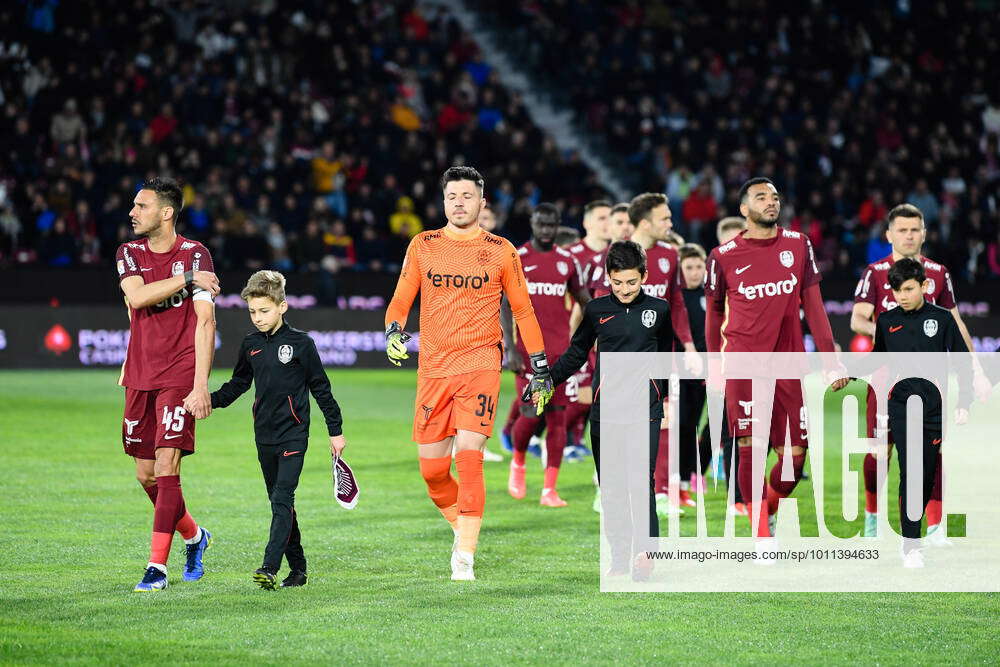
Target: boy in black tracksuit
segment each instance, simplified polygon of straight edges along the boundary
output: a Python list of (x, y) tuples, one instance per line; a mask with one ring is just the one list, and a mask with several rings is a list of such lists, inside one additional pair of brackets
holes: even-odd
[[(592, 300), (585, 306), (582, 320), (572, 338), (570, 346), (553, 367), (551, 373), (554, 387), (566, 381), (582, 366), (596, 340), (599, 352), (652, 352), (672, 350), (674, 334), (668, 302), (645, 294), (641, 287), (647, 275), (645, 253), (639, 245), (630, 241), (620, 241), (611, 245), (607, 253), (606, 266), (612, 293)], [(652, 380), (649, 392), (649, 444), (648, 477), (649, 535), (657, 537), (659, 533), (653, 493), (653, 478), (660, 426), (663, 415), (663, 389), (659, 381)], [(632, 541), (631, 530), (618, 530), (634, 526), (630, 515), (605, 522), (612, 551), (612, 565), (608, 575), (627, 574), (630, 559), (640, 551)], [(591, 444), (597, 472), (600, 477), (601, 440), (600, 435), (600, 353), (593, 378), (593, 401), (590, 414)], [(633, 578), (640, 580), (649, 576), (652, 562), (640, 557), (633, 564)], [(602, 490), (602, 503), (605, 508), (626, 508), (627, 498), (609, 498), (607, 493)]]
[[(888, 280), (899, 306), (882, 314), (877, 318), (873, 352), (957, 352), (952, 361), (957, 368), (959, 393), (955, 417), (956, 424), (964, 424), (968, 418), (968, 409), (971, 404), (972, 361), (954, 318), (950, 311), (925, 301), (923, 296), (928, 284), (922, 264), (912, 259), (902, 259), (894, 263), (888, 274)], [(907, 461), (910, 455), (923, 455), (923, 471), (921, 508), (925, 507), (933, 486), (937, 469), (939, 448), (942, 442), (942, 391), (926, 379), (897, 377), (889, 396), (887, 408), (890, 429), (899, 454), (900, 484), (901, 530), (904, 540), (904, 564), (908, 567), (922, 567), (922, 559), (916, 539), (920, 538), (922, 517), (912, 521), (907, 514)], [(907, 445), (906, 403), (911, 395), (920, 396), (923, 407), (923, 434), (921, 450), (909, 452)]]
[(288, 310), (284, 294), (285, 278), (277, 271), (260, 271), (252, 275), (241, 295), (247, 301), (251, 318), (258, 331), (247, 335), (242, 342), (232, 378), (211, 395), (213, 408), (224, 408), (249, 389), (252, 381), (256, 385), (255, 398), (252, 409), (258, 457), (272, 508), (272, 521), (262, 567), (254, 573), (254, 580), (264, 589), (273, 590), (283, 554), (287, 560), (291, 571), (281, 585), (286, 587), (306, 584), (306, 564), (294, 507), (294, 496), (308, 443), (310, 403), (309, 392), (313, 395), (324, 414), (330, 439), (331, 452), (339, 455), (346, 444), (342, 432), (341, 411), (331, 392), (331, 387), (313, 340), (304, 332), (290, 327), (281, 316)]

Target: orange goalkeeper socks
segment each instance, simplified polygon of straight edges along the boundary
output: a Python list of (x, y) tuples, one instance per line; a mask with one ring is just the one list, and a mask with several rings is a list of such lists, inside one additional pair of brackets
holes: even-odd
[(485, 505), (485, 486), (483, 474), (483, 452), (466, 450), (458, 452), (455, 459), (458, 476), (458, 514), (459, 550), (469, 553), (475, 553)]
[(458, 507), (457, 502), (459, 485), (451, 474), (451, 456), (436, 458), (420, 458), (419, 461), (421, 473), (428, 488), (428, 494), (443, 516), (453, 528), (457, 530)]

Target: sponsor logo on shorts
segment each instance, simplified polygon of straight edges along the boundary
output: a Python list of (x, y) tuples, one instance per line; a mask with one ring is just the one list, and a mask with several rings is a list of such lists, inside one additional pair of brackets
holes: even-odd
[(286, 457), (297, 454), (301, 453), (302, 450), (297, 450), (293, 451), (287, 451), (283, 452), (283, 456)]
[(124, 419), (124, 424), (126, 428), (127, 435), (132, 435), (134, 427), (139, 424), (139, 420), (132, 420)]
[(420, 405), (424, 412), (424, 417), (425, 421), (429, 420), (433, 411), (432, 407), (424, 405)]
[(164, 439), (171, 439), (181, 437), (182, 434), (173, 434), (169, 435), (164, 435)]

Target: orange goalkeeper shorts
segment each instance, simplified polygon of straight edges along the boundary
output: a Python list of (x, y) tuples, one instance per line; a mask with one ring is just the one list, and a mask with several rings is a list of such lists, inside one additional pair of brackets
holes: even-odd
[(418, 377), (412, 439), (419, 444), (435, 443), (455, 434), (458, 429), (474, 431), (489, 437), (492, 433), (500, 387), (500, 372), (496, 370), (480, 370), (453, 376), (440, 378)]

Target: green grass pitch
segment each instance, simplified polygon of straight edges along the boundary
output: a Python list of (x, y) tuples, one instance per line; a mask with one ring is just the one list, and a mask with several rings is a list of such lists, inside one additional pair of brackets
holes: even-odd
[[(255, 588), (249, 575), (259, 565), (269, 523), (269, 509), (253, 446), (249, 395), (198, 425), (198, 455), (185, 460), (182, 481), (188, 508), (215, 536), (203, 581), (187, 585), (179, 580), (182, 543), (175, 538), (169, 590), (154, 595), (130, 592), (145, 567), (152, 511), (119, 444), (123, 391), (115, 386), (116, 372), (0, 372), (0, 490), (0, 663), (192, 663), (293, 664), (297, 663), (510, 664), (725, 662), (882, 663), (993, 662), (1000, 597), (980, 594), (605, 594), (599, 592), (597, 517), (590, 509), (592, 463), (565, 465), (559, 490), (571, 505), (562, 511), (542, 508), (536, 503), (542, 475), (536, 460), (529, 470), (529, 498), (517, 503), (506, 494), (506, 464), (486, 464), (487, 509), (474, 583), (449, 581), (450, 531), (427, 498), (409, 439), (415, 380), (414, 371), (332, 371), (334, 391), (344, 410), (348, 455), (363, 488), (359, 508), (349, 513), (333, 503), (325, 432), (314, 404), (312, 441), (296, 499), (311, 577), (305, 589), (267, 592)], [(507, 373), (497, 422), (502, 422), (512, 390)], [(213, 389), (226, 375), (214, 374)]]

